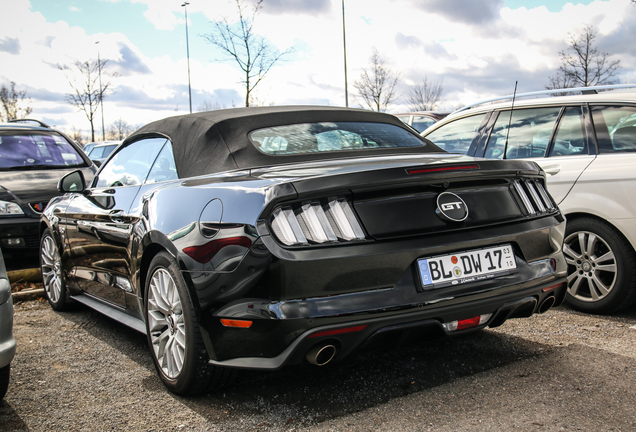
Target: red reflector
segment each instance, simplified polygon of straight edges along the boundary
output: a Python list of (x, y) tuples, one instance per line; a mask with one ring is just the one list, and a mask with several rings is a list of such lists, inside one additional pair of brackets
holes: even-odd
[(360, 326), (338, 329), (324, 331), (315, 333), (309, 336), (309, 338), (312, 338), (328, 336), (347, 333), (356, 332), (364, 330), (368, 325), (360, 325)]
[(225, 238), (214, 240), (202, 245), (188, 247), (183, 249), (184, 253), (196, 261), (203, 264), (208, 262), (223, 248), (234, 245), (249, 248), (251, 247), (252, 243), (250, 239), (246, 237), (232, 237), (230, 238)]
[(558, 288), (564, 285), (565, 284), (558, 284), (556, 285), (555, 285), (545, 288), (542, 289), (542, 292), (547, 292)]
[(415, 169), (411, 169), (407, 170), (407, 174), (417, 174), (434, 172), (451, 171), (462, 170), (466, 170), (479, 169), (479, 165), (475, 164), (469, 165), (462, 165), (439, 167), (435, 167)]
[(221, 319), (221, 323), (226, 327), (247, 328), (252, 327), (250, 326), (254, 323), (252, 321), (246, 320), (237, 320), (225, 319)]
[(457, 326), (457, 330), (461, 330), (470, 328), (478, 326), (480, 323), (481, 316), (477, 316), (472, 318), (461, 320), (459, 320)]

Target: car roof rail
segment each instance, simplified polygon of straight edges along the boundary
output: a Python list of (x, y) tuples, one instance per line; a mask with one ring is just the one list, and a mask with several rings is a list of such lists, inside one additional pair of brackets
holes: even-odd
[(22, 119), (12, 119), (7, 122), (12, 123), (37, 123), (40, 127), (51, 128), (49, 125), (39, 120), (35, 119), (24, 118)]
[(485, 100), (468, 105), (467, 105), (453, 112), (456, 113), (481, 105), (503, 100), (524, 97), (553, 94), (564, 93), (581, 92), (581, 94), (597, 94), (599, 90), (608, 90), (630, 88), (636, 88), (636, 84), (620, 84), (618, 85), (607, 85), (571, 88), (553, 89), (509, 95)]

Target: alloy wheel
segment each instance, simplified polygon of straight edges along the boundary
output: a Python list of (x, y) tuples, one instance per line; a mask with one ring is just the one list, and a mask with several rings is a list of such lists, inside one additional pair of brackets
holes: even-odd
[(183, 368), (186, 350), (186, 328), (182, 304), (176, 284), (169, 272), (163, 268), (159, 268), (153, 273), (148, 290), (147, 309), (148, 328), (155, 356), (162, 371), (169, 379), (175, 379)]
[(568, 292), (573, 298), (585, 302), (596, 302), (603, 299), (610, 294), (616, 284), (618, 274), (615, 254), (606, 241), (595, 233), (587, 231), (575, 231), (564, 240), (563, 250), (568, 267)]
[(43, 283), (46, 292), (49, 298), (53, 303), (57, 303), (60, 299), (62, 292), (62, 276), (60, 258), (57, 248), (53, 239), (51, 236), (45, 236), (42, 242), (41, 251), (41, 263)]

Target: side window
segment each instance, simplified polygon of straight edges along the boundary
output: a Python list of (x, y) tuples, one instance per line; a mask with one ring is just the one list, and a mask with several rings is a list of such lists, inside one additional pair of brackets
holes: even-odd
[(600, 154), (611, 153), (636, 152), (636, 107), (626, 106), (593, 106), (591, 109), (593, 122), (595, 127)]
[[(510, 110), (500, 112), (496, 122), (489, 138), (484, 157), (502, 159), (504, 148), (506, 152), (505, 159), (540, 157), (544, 157), (553, 130), (560, 111), (560, 107), (546, 107), (548, 108), (515, 109), (510, 118)], [(506, 138), (508, 142), (506, 147)]]
[(413, 119), (412, 127), (419, 131), (420, 132), (422, 132), (435, 123), (436, 123), (436, 120), (430, 117), (426, 116), (414, 116)]
[(567, 107), (559, 123), (554, 143), (550, 151), (549, 156), (563, 156), (588, 154), (587, 140), (584, 133), (582, 112), (581, 107)]
[(108, 163), (104, 165), (94, 183), (95, 187), (116, 187), (141, 185), (145, 180), (152, 165), (161, 149), (166, 142), (166, 138), (151, 138), (140, 140), (132, 143), (120, 149)]
[(448, 152), (455, 153), (461, 153), (465, 154), (468, 150), (473, 140), (477, 135), (479, 128), (487, 114), (487, 113), (466, 117), (443, 125), (425, 136), (429, 140)]
[(96, 147), (92, 149), (89, 154), (89, 157), (93, 159), (98, 159), (102, 157), (103, 147)]
[(159, 155), (156, 159), (145, 182), (146, 184), (153, 183), (176, 179), (178, 178), (177, 174), (176, 165), (174, 159), (171, 142), (167, 141), (164, 146)]

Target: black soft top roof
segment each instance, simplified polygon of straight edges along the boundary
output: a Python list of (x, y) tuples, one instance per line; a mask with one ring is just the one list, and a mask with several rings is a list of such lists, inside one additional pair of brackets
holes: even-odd
[[(237, 169), (244, 169), (310, 161), (369, 155), (375, 155), (401, 153), (418, 153), (440, 151), (437, 147), (415, 134), (398, 119), (391, 115), (367, 110), (321, 106), (275, 106), (226, 109), (171, 117), (149, 123), (131, 135), (124, 144), (149, 136), (165, 136), (171, 140), (179, 177), (182, 178)], [(284, 155), (268, 155), (261, 152), (249, 141), (248, 135), (251, 131), (267, 127), (316, 122), (368, 122), (393, 124), (412, 133), (423, 141), (423, 147), (377, 149), (365, 151), (348, 151)]]

